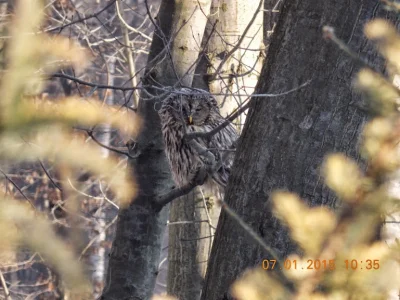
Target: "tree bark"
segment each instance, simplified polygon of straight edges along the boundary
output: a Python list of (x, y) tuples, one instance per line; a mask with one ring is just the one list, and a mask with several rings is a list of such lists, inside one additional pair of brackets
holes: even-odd
[[(216, 98), (221, 107), (222, 115), (226, 116), (238, 107), (247, 97), (239, 96), (244, 94), (251, 95), (257, 83), (263, 60), (264, 53), (263, 34), (263, 15), (261, 11), (262, 5), (257, 13), (257, 9), (260, 1), (256, 0), (247, 1), (243, 0), (238, 0), (230, 1), (228, 6), (226, 2), (219, 0), (213, 0), (211, 6), (210, 15), (205, 36), (203, 39), (203, 48), (205, 48), (205, 52), (196, 71), (197, 76), (195, 77), (193, 85), (202, 88), (210, 90), (211, 93), (217, 94)], [(223, 64), (218, 73), (214, 75), (215, 71), (219, 68), (220, 64)], [(234, 50), (233, 54), (227, 55), (230, 50)], [(243, 124), (238, 120), (237, 124)], [(256, 14), (254, 20), (251, 19)], [(240, 125), (237, 129), (241, 129)], [(247, 29), (246, 33), (243, 32)]]
[[(168, 277), (167, 290), (169, 294), (176, 296), (180, 299), (199, 300), (204, 279), (220, 209), (215, 200), (219, 197), (218, 186), (210, 187), (201, 186), (197, 188), (190, 194), (174, 201), (171, 206), (169, 234)], [(223, 57), (218, 58), (218, 54), (228, 52), (237, 44), (254, 14), (258, 4), (258, 0), (240, 0), (230, 1), (229, 5), (219, 0), (213, 0), (210, 8), (210, 0), (206, 7), (203, 3), (200, 11), (204, 14), (210, 13), (208, 18), (207, 29), (202, 41), (199, 37), (199, 28), (204, 31), (204, 23), (198, 22), (195, 27), (197, 31), (193, 33), (187, 32), (185, 40), (190, 42), (197, 50), (200, 43), (204, 50), (200, 64), (195, 73), (207, 73), (211, 75), (222, 61)], [(217, 94), (226, 93), (226, 96), (215, 96), (220, 103), (226, 103), (222, 108), (223, 115), (227, 115), (242, 102), (242, 98), (237, 96), (238, 93), (252, 93), (256, 83), (261, 66), (262, 38), (262, 14), (260, 11), (239, 47), (225, 62), (219, 76), (208, 85), (208, 81), (201, 85), (198, 75), (193, 83), (193, 87), (203, 88)], [(198, 51), (188, 58), (192, 61), (199, 55)], [(189, 73), (190, 84), (193, 77), (194, 68)], [(193, 63), (187, 63), (188, 67), (192, 67)], [(241, 90), (239, 85), (247, 87)], [(184, 83), (188, 84), (187, 76)], [(174, 46), (175, 50), (182, 48)], [(240, 76), (244, 73), (249, 73), (245, 76)], [(249, 47), (253, 50), (246, 51)], [(182, 59), (176, 56), (176, 60)]]
[[(211, 16), (209, 25), (214, 24), (218, 20), (216, 25), (215, 32), (212, 32), (207, 51), (207, 55), (209, 62), (207, 73), (210, 79), (209, 83), (210, 92), (223, 95), (216, 96), (219, 103), (224, 105), (220, 108), (223, 116), (227, 116), (241, 104), (246, 100), (247, 96), (239, 96), (245, 94), (251, 96), (257, 83), (262, 65), (264, 48), (263, 41), (263, 21), (262, 6), (259, 0), (240, 0), (230, 1), (228, 6), (224, 1), (218, 0), (214, 0), (211, 9)], [(244, 123), (244, 114), (237, 119), (238, 129), (242, 129), (240, 125)], [(214, 74), (222, 63), (222, 67), (218, 74)], [(233, 50), (232, 56), (228, 53)], [(247, 26), (250, 26), (246, 32)]]
[[(191, 192), (187, 195), (174, 200), (170, 205), (168, 262), (167, 293), (175, 296), (179, 299), (189, 299), (193, 300), (200, 299), (201, 290), (206, 267), (206, 263), (211, 247), (211, 232), (207, 233), (208, 238), (202, 235), (204, 227), (208, 227), (207, 223), (200, 222), (207, 219), (204, 212), (203, 198), (198, 187)], [(203, 38), (212, 0), (192, 1), (176, 1), (176, 14), (172, 25), (178, 33), (173, 42), (173, 46), (171, 50), (171, 57), (181, 84), (187, 86), (192, 86), (193, 76), (197, 65), (201, 42)], [(208, 248), (206, 260), (202, 255), (203, 250)]]
[[(373, 0), (355, 1), (310, 0), (306, 1), (284, 1), (279, 20), (269, 50), (267, 61), (261, 72), (261, 80), (256, 88), (256, 93), (276, 93), (291, 89), (311, 79), (311, 84), (293, 93), (277, 98), (253, 98), (237, 153), (236, 160), (227, 190), (226, 201), (266, 242), (282, 258), (298, 250), (289, 238), (286, 228), (272, 216), (269, 195), (273, 190), (282, 189), (297, 193), (313, 206), (320, 205), (336, 206), (336, 196), (326, 188), (321, 178), (319, 168), (325, 155), (331, 152), (343, 152), (359, 161), (357, 139), (367, 116), (360, 107), (361, 97), (351, 89), (351, 79), (358, 70), (358, 66), (334, 45), (322, 39), (322, 26), (329, 25), (336, 28), (336, 34), (358, 52), (378, 67), (382, 68), (382, 62), (367, 43), (362, 31), (364, 24), (370, 19), (378, 16), (387, 17), (388, 13), (383, 10), (380, 3)], [(218, 226), (208, 268), (202, 299), (208, 300), (221, 299), (231, 299), (228, 288), (247, 267), (260, 266), (263, 259), (270, 259), (226, 213), (222, 213)]]
[[(150, 299), (153, 291), (159, 263), (162, 236), (167, 222), (168, 208), (164, 207), (159, 213), (155, 213), (151, 204), (158, 195), (166, 193), (173, 185), (173, 184), (165, 154), (158, 114), (154, 108), (157, 102), (156, 98), (149, 98), (143, 91), (138, 111), (143, 120), (142, 129), (131, 154), (137, 158), (130, 160), (130, 166), (134, 172), (139, 190), (138, 196), (127, 209), (120, 209), (115, 238), (111, 251), (105, 287), (103, 292), (102, 299), (113, 299), (117, 300), (134, 299)], [(161, 59), (165, 56), (164, 43), (170, 37), (172, 17), (175, 8), (174, 1), (166, 0), (161, 3), (157, 20), (158, 26), (155, 31), (151, 47), (144, 79), (145, 84), (153, 84), (155, 79), (163, 85), (170, 85), (177, 81), (171, 73), (172, 67), (169, 59), (165, 59), (160, 63)], [(147, 93), (156, 94), (156, 90), (148, 88)]]
[[(138, 157), (130, 162), (136, 176), (140, 193), (128, 209), (121, 210), (117, 227), (117, 231), (110, 258), (107, 282), (103, 299), (149, 299), (153, 291), (158, 269), (160, 255), (162, 235), (167, 221), (167, 208), (163, 209), (159, 214), (155, 214), (150, 205), (155, 196), (165, 194), (173, 187), (168, 164), (166, 160), (158, 115), (156, 110), (160, 100), (153, 97), (148, 97), (148, 93), (156, 95), (162, 93), (156, 89), (147, 88), (147, 93), (143, 93), (139, 105), (139, 113), (144, 122), (143, 127), (135, 147), (134, 155)], [(211, 1), (195, 1), (165, 0), (161, 4), (157, 19), (156, 28), (148, 60), (144, 81), (145, 85), (165, 86), (184, 85), (190, 86), (198, 54), (195, 41), (191, 39), (193, 32), (201, 41), (206, 23), (206, 18), (198, 7), (198, 3), (202, 3), (202, 8), (206, 13)], [(190, 297), (191, 290), (186, 287), (185, 282), (180, 282), (182, 290), (188, 290)], [(192, 203), (183, 203), (184, 208)], [(169, 42), (172, 37), (172, 43)]]

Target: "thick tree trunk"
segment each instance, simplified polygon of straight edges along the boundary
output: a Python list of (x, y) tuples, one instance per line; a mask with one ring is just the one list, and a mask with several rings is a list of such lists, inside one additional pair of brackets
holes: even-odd
[[(206, 266), (204, 259), (199, 257), (203, 252), (199, 248), (201, 245), (208, 248), (210, 252), (211, 246), (212, 232), (202, 237), (203, 227), (202, 218), (206, 219), (201, 212), (204, 208), (201, 201), (202, 199), (199, 190), (201, 188), (197, 188), (187, 195), (175, 200), (171, 204), (171, 209), (169, 227), (168, 275), (167, 280), (167, 294), (173, 295), (179, 299), (200, 299), (203, 281), (205, 275), (204, 271)], [(203, 226), (207, 226), (206, 222)]]
[[(103, 295), (103, 299), (149, 299), (153, 290), (157, 274), (160, 255), (162, 235), (167, 221), (167, 208), (163, 209), (159, 214), (155, 214), (150, 205), (155, 196), (167, 193), (173, 186), (170, 175), (169, 167), (165, 157), (158, 115), (156, 109), (161, 99), (149, 98), (148, 93), (143, 93), (139, 105), (139, 113), (143, 119), (144, 124), (133, 153), (137, 158), (131, 162), (136, 177), (140, 192), (137, 198), (128, 209), (121, 210), (117, 227), (117, 231), (110, 258), (107, 282)], [(196, 42), (186, 35), (194, 33), (201, 41), (206, 23), (206, 18), (197, 6), (200, 2), (205, 13), (211, 2), (207, 1), (180, 1), (166, 0), (162, 2), (157, 20), (157, 25), (162, 31), (156, 30), (149, 55), (147, 68), (144, 80), (144, 85), (170, 86), (177, 85), (191, 85), (192, 78), (198, 53), (196, 55)], [(147, 92), (153, 94), (162, 94), (156, 89), (147, 88)], [(180, 282), (181, 286), (186, 288), (185, 283)], [(172, 37), (172, 44), (167, 44)], [(188, 68), (193, 65), (191, 72)]]
[[(351, 79), (358, 69), (354, 62), (338, 49), (336, 45), (323, 40), (322, 35), (322, 26), (327, 24), (336, 28), (337, 35), (376, 65), (381, 62), (366, 43), (362, 31), (364, 24), (370, 19), (380, 15), (384, 17), (388, 14), (382, 10), (380, 3), (374, 0), (354, 1), (327, 1), (312, 0), (308, 1), (285, 1), (280, 13), (280, 18), (269, 51), (267, 61), (263, 68), (260, 81), (256, 89), (256, 93), (276, 93), (291, 89), (311, 79), (311, 84), (293, 93), (277, 98), (254, 98), (246, 121), (227, 192), (226, 201), (244, 220), (264, 238), (266, 242), (282, 258), (297, 250), (281, 223), (273, 217), (268, 199), (272, 190), (283, 189), (295, 192), (308, 201), (310, 205), (328, 205), (332, 207), (336, 206), (336, 196), (325, 187), (320, 175), (319, 167), (326, 153), (336, 151), (343, 152), (359, 161), (357, 140), (366, 116), (360, 108), (361, 97), (351, 89)], [(230, 299), (229, 288), (235, 279), (247, 268), (253, 266), (261, 266), (262, 259), (270, 259), (246, 234), (230, 217), (222, 213), (218, 227), (209, 263), (202, 299), (210, 300), (219, 299)]]
[[(111, 250), (105, 287), (103, 292), (102, 299), (113, 299), (117, 300), (134, 299), (150, 299), (153, 292), (159, 262), (162, 236), (167, 222), (168, 208), (166, 207), (156, 214), (150, 204), (157, 195), (166, 193), (173, 185), (167, 160), (165, 155), (158, 114), (154, 107), (157, 99), (149, 99), (146, 93), (142, 93), (142, 98), (139, 104), (138, 111), (143, 119), (142, 129), (132, 153), (137, 158), (131, 160), (130, 164), (136, 176), (139, 193), (137, 197), (128, 208), (120, 210), (115, 239)], [(157, 20), (160, 30), (156, 29), (150, 51), (145, 77), (145, 84), (153, 84), (154, 79), (165, 85), (170, 85), (177, 81), (171, 73), (172, 69), (169, 58), (159, 62), (165, 55), (163, 37), (164, 35), (167, 41), (170, 35), (172, 18), (174, 10), (174, 1), (167, 0), (162, 2)], [(156, 94), (156, 90), (148, 89), (149, 93)], [(157, 56), (163, 51), (164, 55)]]

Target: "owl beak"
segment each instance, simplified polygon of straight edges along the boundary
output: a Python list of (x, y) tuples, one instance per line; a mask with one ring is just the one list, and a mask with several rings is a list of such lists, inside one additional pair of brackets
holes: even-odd
[(193, 119), (191, 115), (188, 117), (188, 121), (190, 125), (193, 124)]

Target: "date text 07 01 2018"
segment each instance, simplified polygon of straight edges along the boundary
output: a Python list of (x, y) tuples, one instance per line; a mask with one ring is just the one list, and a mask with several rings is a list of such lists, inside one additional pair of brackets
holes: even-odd
[(350, 270), (376, 270), (380, 268), (379, 260), (366, 259), (366, 260), (351, 259), (339, 261), (333, 260), (335, 259), (328, 260), (310, 259), (305, 262), (299, 263), (294, 259), (291, 260), (287, 259), (283, 262), (283, 266), (279, 266), (276, 260), (272, 259), (266, 259), (262, 261), (262, 268), (265, 270), (284, 269), (288, 270), (292, 269), (305, 270), (309, 269), (312, 270), (334, 270), (338, 267)]

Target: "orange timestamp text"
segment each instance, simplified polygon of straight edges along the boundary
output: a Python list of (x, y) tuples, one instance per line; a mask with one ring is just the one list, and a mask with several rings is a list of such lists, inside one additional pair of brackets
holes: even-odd
[(335, 270), (339, 266), (340, 268), (344, 268), (348, 270), (376, 270), (380, 268), (379, 260), (375, 259), (376, 260), (368, 259), (364, 260), (352, 259), (347, 260), (337, 261), (333, 259), (328, 260), (312, 259), (307, 260), (300, 263), (295, 259), (287, 259), (283, 261), (283, 265), (279, 265), (275, 259), (264, 259), (262, 262), (262, 268), (265, 270), (284, 269), (288, 270), (292, 269), (297, 270)]

